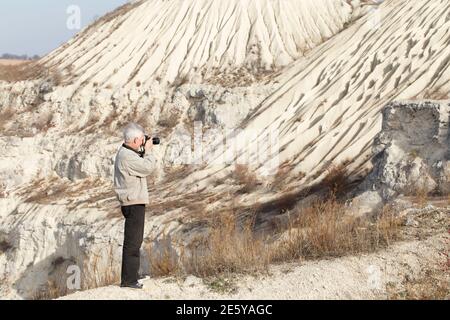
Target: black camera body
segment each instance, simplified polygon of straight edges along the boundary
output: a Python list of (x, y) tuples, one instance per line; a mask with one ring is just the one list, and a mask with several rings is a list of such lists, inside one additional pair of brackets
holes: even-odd
[(149, 136), (145, 135), (145, 140), (144, 144), (145, 146), (147, 142), (151, 140), (153, 145), (159, 145), (160, 143), (160, 138), (158, 137), (153, 137), (153, 138)]
[(155, 145), (159, 145), (160, 143), (160, 138), (158, 137), (153, 137), (153, 138), (149, 136), (145, 135), (144, 139), (144, 143), (143, 144), (140, 148), (140, 151), (138, 152), (141, 158), (142, 156), (142, 159), (145, 155), (145, 145), (146, 145), (148, 141), (152, 141), (152, 144)]

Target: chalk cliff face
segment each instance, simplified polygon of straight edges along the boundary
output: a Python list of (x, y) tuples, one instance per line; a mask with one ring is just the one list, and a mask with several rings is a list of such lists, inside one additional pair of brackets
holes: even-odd
[[(450, 43), (450, 3), (445, 0), (392, 0), (383, 2), (318, 0), (313, 1), (275, 0), (258, 1), (174, 0), (164, 1), (148, 0), (133, 2), (100, 19), (70, 41), (36, 63), (36, 74), (29, 80), (13, 82), (0, 81), (0, 148), (0, 242), (5, 249), (0, 254), (0, 278), (4, 277), (2, 289), (9, 294), (30, 297), (69, 263), (92, 265), (97, 255), (99, 265), (120, 259), (122, 221), (111, 187), (113, 157), (121, 142), (120, 129), (129, 121), (141, 122), (152, 134), (161, 136), (163, 144), (153, 150), (160, 163), (156, 175), (149, 180), (151, 202), (146, 232), (148, 246), (158, 248), (166, 247), (168, 234), (175, 251), (205, 230), (195, 222), (197, 212), (224, 210), (230, 207), (247, 207), (279, 197), (283, 192), (296, 191), (315, 185), (322, 180), (329, 165), (345, 163), (347, 172), (354, 178), (364, 177), (373, 166), (373, 156), (382, 150), (372, 148), (382, 128), (382, 108), (393, 100), (447, 99), (450, 88), (450, 55), (446, 49)], [(386, 118), (386, 138), (424, 122), (418, 156), (424, 155), (437, 144), (428, 144), (435, 132), (443, 133), (433, 114), (438, 112), (442, 123), (445, 103), (436, 108), (400, 108), (394, 121)], [(404, 165), (397, 165), (395, 146), (408, 144), (415, 135), (409, 130), (388, 150), (373, 182), (382, 177), (384, 185), (376, 185), (387, 198), (409, 181), (392, 179), (394, 172), (409, 176)], [(241, 188), (232, 176), (235, 162), (248, 164), (261, 181), (248, 193), (235, 193)], [(449, 186), (443, 177), (448, 156), (444, 151), (434, 158), (424, 158), (418, 167), (430, 167), (442, 160), (442, 168), (433, 172), (431, 179), (443, 190)], [(271, 187), (278, 176), (278, 164), (284, 167), (282, 189)], [(404, 116), (412, 126), (393, 127)], [(273, 210), (258, 221), (262, 225), (277, 211)], [(403, 148), (402, 156), (413, 150)]]

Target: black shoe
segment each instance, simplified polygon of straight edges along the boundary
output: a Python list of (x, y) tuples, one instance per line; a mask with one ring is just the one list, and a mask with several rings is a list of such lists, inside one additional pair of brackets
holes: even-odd
[(143, 284), (136, 282), (138, 283), (130, 284), (121, 284), (120, 287), (127, 288), (139, 289), (143, 289)]
[(138, 280), (142, 280), (148, 277), (145, 275), (139, 275), (138, 278)]

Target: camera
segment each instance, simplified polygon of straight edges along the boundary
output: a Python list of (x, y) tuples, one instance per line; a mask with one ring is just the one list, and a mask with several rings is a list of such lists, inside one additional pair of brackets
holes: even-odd
[(142, 159), (145, 155), (145, 147), (148, 141), (152, 141), (152, 144), (155, 145), (159, 145), (160, 143), (160, 138), (158, 137), (153, 137), (153, 138), (147, 135), (145, 135), (144, 138), (144, 142), (142, 146), (141, 146), (139, 151), (138, 152), (141, 158), (142, 156)]
[(144, 144), (145, 146), (147, 142), (151, 140), (153, 145), (159, 145), (160, 143), (160, 138), (158, 137), (153, 137), (153, 138), (147, 135), (145, 135), (145, 140)]

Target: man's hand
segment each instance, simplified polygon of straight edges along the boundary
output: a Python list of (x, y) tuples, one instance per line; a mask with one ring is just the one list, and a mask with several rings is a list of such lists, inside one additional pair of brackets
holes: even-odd
[(153, 146), (152, 140), (150, 139), (145, 145), (145, 152), (148, 153), (152, 150)]

